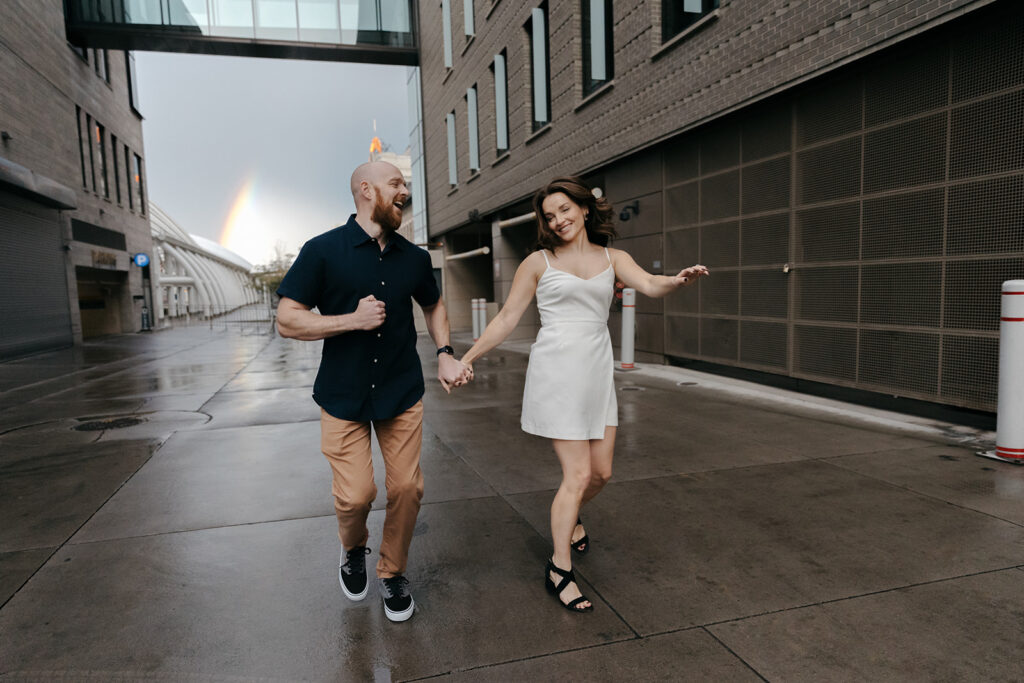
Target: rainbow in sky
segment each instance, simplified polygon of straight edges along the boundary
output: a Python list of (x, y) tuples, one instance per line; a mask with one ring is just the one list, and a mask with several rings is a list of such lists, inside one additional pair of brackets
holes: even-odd
[(254, 179), (249, 179), (244, 182), (237, 195), (230, 210), (219, 238), (219, 244), (227, 248), (232, 248), (232, 242), (241, 238), (239, 228), (244, 224), (246, 216), (250, 213), (254, 192)]

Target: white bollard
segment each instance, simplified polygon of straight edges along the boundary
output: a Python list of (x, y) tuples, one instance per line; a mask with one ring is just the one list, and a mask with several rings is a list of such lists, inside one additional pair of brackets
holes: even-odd
[(999, 374), (997, 414), (997, 450), (979, 454), (984, 456), (1017, 464), (1024, 464), (1024, 280), (1011, 280), (1002, 283), (999, 353)]
[(621, 370), (635, 369), (634, 358), (635, 316), (635, 309), (636, 291), (632, 288), (624, 288), (622, 292), (622, 323), (621, 346)]
[(473, 339), (474, 342), (478, 340), (482, 331), (479, 326), (479, 309), (481, 300), (477, 298), (473, 298), (471, 301), (472, 327)]
[(480, 334), (476, 336), (478, 338), (483, 336), (483, 332), (487, 327), (487, 300), (482, 298), (476, 300), (476, 327), (480, 330)]

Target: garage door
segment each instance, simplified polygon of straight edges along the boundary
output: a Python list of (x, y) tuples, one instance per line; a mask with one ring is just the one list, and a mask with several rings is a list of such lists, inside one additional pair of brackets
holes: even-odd
[(0, 192), (0, 310), (0, 359), (51, 349), (71, 346), (73, 342), (65, 267), (65, 256), (61, 236), (59, 213), (5, 192)]

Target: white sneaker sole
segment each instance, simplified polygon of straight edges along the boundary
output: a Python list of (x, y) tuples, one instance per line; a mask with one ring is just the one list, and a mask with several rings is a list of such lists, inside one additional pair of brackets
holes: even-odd
[(362, 592), (357, 594), (351, 593), (347, 588), (344, 583), (340, 569), (339, 570), (338, 575), (339, 583), (345, 596), (352, 601), (361, 601), (367, 596), (369, 587), (369, 580), (368, 580)]
[(414, 612), (415, 604), (414, 600), (410, 597), (411, 602), (408, 608), (402, 611), (393, 611), (388, 608), (386, 604), (384, 605), (385, 613), (388, 619), (393, 622), (402, 622), (409, 619)]

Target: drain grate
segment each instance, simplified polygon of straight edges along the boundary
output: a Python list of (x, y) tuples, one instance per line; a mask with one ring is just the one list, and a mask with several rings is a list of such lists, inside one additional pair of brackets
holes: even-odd
[(104, 419), (86, 421), (72, 428), (77, 431), (100, 431), (125, 428), (137, 425), (146, 421), (145, 418), (134, 416), (126, 417), (115, 417)]

